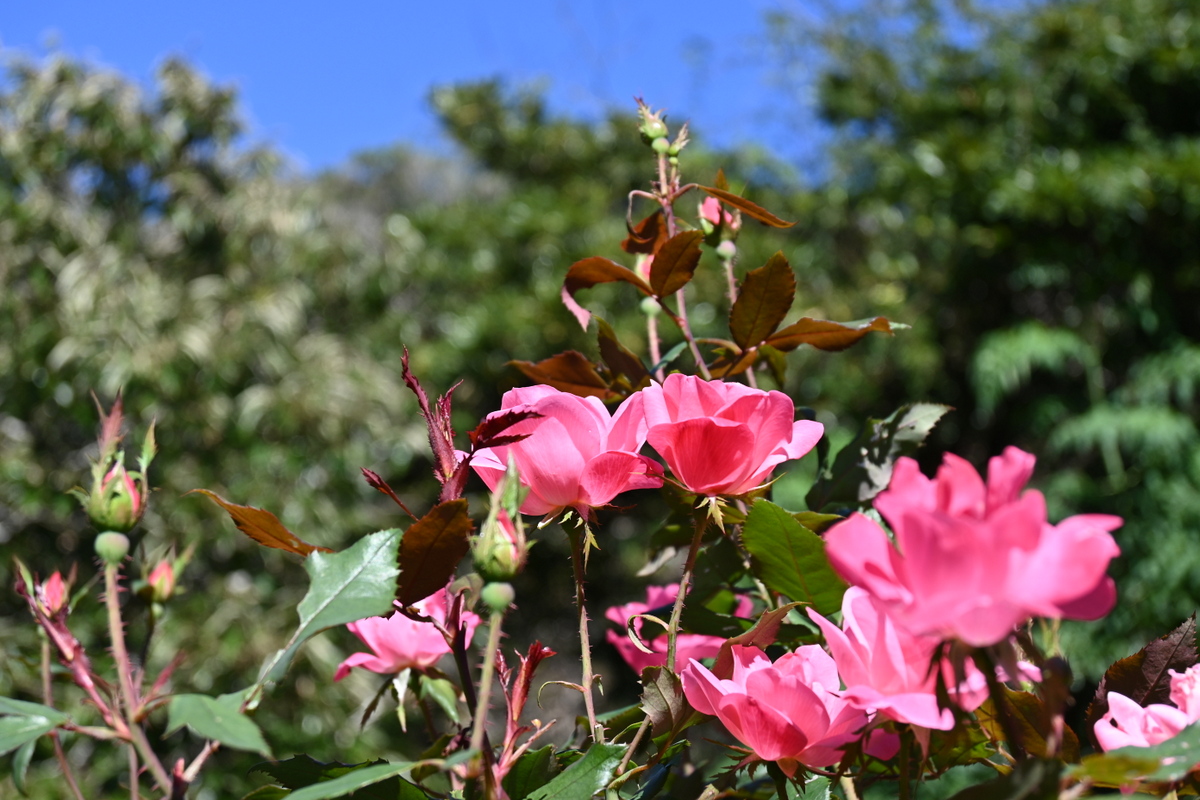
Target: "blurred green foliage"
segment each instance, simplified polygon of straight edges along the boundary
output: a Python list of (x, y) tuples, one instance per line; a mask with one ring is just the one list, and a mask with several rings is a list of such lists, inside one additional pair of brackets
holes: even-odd
[[(242, 148), (234, 96), (176, 61), (165, 64), (153, 90), (61, 57), (38, 63), (16, 58), (0, 91), (0, 574), (8, 587), (12, 554), (44, 574), (76, 563), (90, 580), (90, 534), (64, 491), (84, 479), (97, 419), (89, 392), (107, 405), (122, 386), (134, 438), (156, 417), (162, 451), (150, 474), (157, 491), (142, 531), (138, 564), (173, 546), (199, 548), (148, 657), (155, 669), (186, 644), (176, 685), (215, 693), (243, 688), (294, 623), (304, 572), (292, 558), (246, 541), (193, 487), (272, 510), (304, 540), (338, 548), (369, 531), (403, 523), (394, 506), (360, 481), (359, 466), (377, 470), (416, 511), (433, 500), (423, 425), (398, 376), (402, 344), (430, 393), (458, 387), (456, 426), (467, 430), (519, 379), (509, 359), (537, 360), (569, 348), (597, 352), (558, 300), (563, 273), (574, 260), (598, 254), (632, 265), (620, 249), (627, 191), (650, 179), (654, 162), (628, 114), (589, 124), (551, 116), (540, 97), (492, 82), (434, 90), (432, 101), (459, 150), (444, 158), (404, 146), (360, 154), (342, 168), (308, 179), (289, 173), (269, 151)], [(1200, 522), (1200, 449), (1196, 430), (1200, 352), (1200, 14), (1185, 0), (1075, 0), (1005, 15), (914, 0), (898, 9), (874, 5), (814, 28), (786, 15), (773, 19), (780, 72), (820, 64), (819, 109), (837, 131), (826, 174), (810, 187), (764, 153), (704, 151), (702, 138), (683, 155), (684, 177), (708, 183), (723, 166), (735, 190), (799, 225), (782, 234), (749, 223), (738, 244), (743, 272), (782, 248), (799, 276), (797, 315), (849, 320), (879, 314), (914, 326), (894, 338), (869, 338), (845, 354), (792, 353), (784, 388), (844, 442), (862, 420), (919, 399), (956, 405), (922, 458), (931, 467), (950, 448), (979, 464), (1011, 443), (1036, 452), (1053, 519), (1085, 511), (1121, 514), (1118, 609), (1100, 625), (1064, 626), (1063, 643), (1087, 677), (1190, 615), (1200, 601), (1200, 576), (1189, 557)], [(275, 751), (348, 761), (413, 753), (390, 710), (360, 733), (357, 719), (379, 683), (357, 674), (331, 691), (332, 668), (357, 642), (337, 633), (310, 642), (287, 679), (257, 713)], [(568, 581), (546, 578), (566, 559), (564, 538), (548, 528), (517, 591), (531, 601), (513, 641), (537, 634), (560, 647), (563, 678), (574, 669), (569, 624), (535, 612), (570, 605)], [(641, 594), (631, 574), (644, 561), (655, 505), (610, 519), (593, 566), (596, 608)], [(0, 593), (0, 695), (36, 697), (36, 639), (15, 596)], [(633, 292), (602, 285), (582, 298), (633, 350), (644, 353), (645, 329)], [(700, 336), (725, 334), (724, 283), (715, 257), (704, 256), (689, 312)], [(255, 757), (220, 751), (204, 790), (228, 797), (257, 782), (244, 776)], [(121, 766), (76, 737), (71, 752), (112, 792)], [(775, 500), (799, 509), (813, 468), (803, 463), (775, 486)], [(101, 619), (80, 613), (75, 632), (103, 662)], [(635, 687), (617, 664), (605, 677), (614, 703)], [(167, 746), (195, 752), (180, 733)]]

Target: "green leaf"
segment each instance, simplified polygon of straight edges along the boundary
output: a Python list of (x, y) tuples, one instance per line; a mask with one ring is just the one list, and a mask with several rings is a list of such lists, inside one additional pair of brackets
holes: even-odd
[(328, 554), (314, 552), (303, 563), (310, 577), (310, 587), (297, 609), (301, 623), (284, 649), (277, 652), (265, 666), (259, 682), (281, 678), (297, 649), (309, 638), (322, 630), (372, 616), (380, 616), (392, 611), (398, 570), (396, 564), (401, 531), (390, 529), (365, 536), (345, 551)]
[(794, 300), (796, 285), (794, 273), (782, 252), (776, 252), (764, 266), (747, 273), (730, 312), (729, 325), (733, 341), (744, 350), (757, 346), (767, 340), (787, 314)]
[(673, 294), (684, 287), (692, 278), (701, 256), (700, 243), (704, 237), (702, 231), (688, 231), (678, 234), (666, 241), (654, 254), (654, 259), (651, 265), (650, 284), (655, 294), (660, 297), (665, 297)]
[(761, 498), (752, 507), (743, 529), (743, 545), (752, 556), (755, 574), (772, 590), (783, 594), (795, 601), (808, 603), (819, 613), (826, 616), (839, 610), (846, 585), (835, 573), (827, 558), (823, 539), (804, 527), (786, 510)]
[(787, 800), (831, 800), (831, 783), (829, 778), (821, 776), (809, 778), (802, 788), (790, 780), (786, 785)]
[(277, 786), (271, 785), (267, 785), (258, 788), (244, 796), (240, 800), (282, 800), (287, 797), (290, 793), (287, 789)]
[(968, 788), (954, 795), (950, 800), (1056, 800), (1059, 796), (1059, 779), (1063, 764), (1057, 761), (1037, 759), (1030, 759), (1018, 763), (1011, 773)]
[(422, 674), (419, 679), (419, 694), (422, 699), (434, 701), (454, 724), (460, 724), (458, 701), (458, 689), (452, 681), (444, 678), (435, 678)]
[(805, 498), (809, 508), (818, 511), (831, 504), (849, 508), (863, 507), (890, 482), (895, 461), (902, 456), (912, 455), (923, 443), (934, 426), (952, 408), (941, 404), (917, 403), (903, 406), (884, 420), (869, 419), (860, 434), (838, 453), (831, 468), (822, 472)]
[(502, 781), (502, 786), (511, 800), (523, 800), (531, 793), (547, 784), (559, 772), (553, 744), (536, 750), (527, 751), (520, 757)]
[(399, 571), (396, 599), (404, 606), (410, 606), (443, 589), (452, 577), (459, 563), (469, 550), (470, 538), (474, 525), (468, 514), (468, 500), (457, 499), (438, 504), (406, 530), (400, 540), (398, 553)]
[(56, 709), (40, 704), (4, 697), (0, 697), (0, 714), (7, 715), (0, 717), (0, 756), (33, 742), (40, 737), (69, 721), (69, 717)]
[[(365, 788), (399, 776), (413, 768), (413, 762), (381, 763), (354, 769), (338, 777), (320, 782), (295, 791), (288, 796), (288, 800), (333, 800)], [(390, 792), (391, 797), (395, 797), (397, 792)], [(380, 794), (381, 799), (386, 795)]]
[(12, 777), (14, 785), (22, 796), (28, 796), (26, 781), (27, 770), (33, 755), (36, 744), (36, 739), (32, 739), (19, 747), (13, 757), (12, 764)]
[(603, 744), (594, 744), (581, 759), (577, 761), (549, 782), (527, 796), (527, 800), (587, 800), (604, 789), (610, 781), (627, 747), (623, 745)]
[(166, 734), (172, 733), (185, 725), (200, 737), (213, 740), (231, 748), (255, 752), (271, 758), (271, 752), (258, 726), (240, 711), (241, 694), (223, 695), (217, 698), (197, 694), (174, 695), (168, 706), (168, 724)]
[[(1035, 756), (1046, 754), (1048, 729), (1050, 716), (1042, 699), (1031, 693), (1002, 687), (1002, 695), (1017, 741), (1008, 741), (1009, 745), (1024, 753)], [(980, 725), (997, 741), (1006, 739), (1006, 733), (995, 706), (994, 699), (990, 697), (976, 712)], [(1080, 743), (1072, 728), (1064, 726), (1060, 753), (1061, 759), (1069, 763), (1078, 762), (1080, 757)]]

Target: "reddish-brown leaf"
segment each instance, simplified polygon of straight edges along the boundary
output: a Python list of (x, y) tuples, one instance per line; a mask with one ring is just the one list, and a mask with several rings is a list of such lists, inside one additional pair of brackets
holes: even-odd
[(403, 606), (410, 606), (445, 587), (454, 573), (461, 559), (466, 555), (474, 525), (468, 514), (468, 504), (464, 498), (439, 504), (405, 531), (401, 539), (398, 558), (400, 572), (398, 578), (397, 599)]
[(656, 295), (662, 297), (669, 296), (685, 286), (692, 278), (701, 256), (700, 243), (703, 238), (703, 231), (685, 231), (667, 240), (655, 254), (651, 268), (650, 285)]
[(1094, 730), (1095, 723), (1108, 711), (1108, 693), (1113, 690), (1128, 697), (1143, 706), (1154, 703), (1170, 703), (1170, 676), (1168, 670), (1183, 672), (1198, 661), (1196, 642), (1196, 623), (1194, 614), (1173, 631), (1148, 644), (1135, 654), (1115, 662), (1107, 669), (1087, 710), (1086, 725), (1089, 732)]
[(435, 409), (431, 409), (427, 395), (410, 369), (408, 352), (405, 346), (402, 357), (402, 378), (411, 391), (416, 395), (422, 415), (426, 421), (431, 449), (436, 461), (434, 472), (436, 478), (443, 484), (453, 474), (457, 462), (453, 440), (454, 432), (451, 426), (450, 409), (450, 398), (457, 384), (438, 400)]
[(598, 326), (598, 345), (601, 356), (605, 363), (615, 374), (624, 376), (628, 379), (631, 390), (635, 391), (649, 384), (651, 378), (649, 372), (638, 356), (621, 344), (611, 326), (604, 319), (597, 318)]
[(710, 372), (714, 379), (725, 379), (740, 374), (748, 369), (756, 363), (759, 355), (759, 350), (751, 350), (738, 353), (730, 353), (719, 358), (709, 366)]
[(203, 489), (194, 489), (189, 493), (198, 493), (206, 496), (225, 510), (238, 528), (255, 541), (264, 546), (306, 556), (314, 551), (333, 552), (331, 549), (304, 542), (284, 526), (274, 514), (263, 509), (230, 503), (211, 491)]
[(503, 437), (506, 441), (498, 442), (499, 435), (518, 423), (527, 419), (540, 418), (542, 414), (529, 409), (510, 409), (503, 412), (490, 415), (480, 422), (476, 428), (468, 434), (473, 450), (500, 446), (525, 439), (530, 434), (516, 434)]
[(806, 317), (778, 331), (767, 339), (766, 344), (782, 351), (792, 351), (804, 343), (821, 350), (832, 351), (844, 350), (857, 342), (871, 332), (876, 331), (892, 335), (894, 331), (888, 320), (882, 317), (877, 317), (870, 320), (844, 323), (813, 319)]
[(389, 497), (403, 509), (414, 521), (416, 517), (386, 482), (378, 474), (371, 470), (366, 468), (359, 468), (367, 483), (372, 487)]
[(596, 256), (586, 258), (571, 265), (564, 280), (561, 296), (562, 301), (574, 315), (585, 330), (592, 314), (575, 301), (575, 294), (580, 290), (590, 288), (598, 284), (619, 281), (629, 283), (645, 295), (653, 294), (652, 288), (633, 271), (606, 258)]
[(739, 290), (738, 296), (731, 309), (729, 323), (733, 341), (744, 350), (757, 346), (767, 340), (786, 316), (794, 300), (796, 285), (795, 276), (787, 260), (781, 252), (776, 252), (763, 267), (748, 272)]
[(569, 350), (538, 362), (516, 361), (508, 362), (536, 383), (549, 385), (560, 390), (581, 396), (595, 396), (607, 401), (618, 396), (609, 388), (609, 384), (602, 378), (593, 363), (577, 351)]
[(751, 647), (765, 648), (775, 642), (780, 627), (791, 610), (797, 607), (802, 603), (790, 603), (780, 608), (766, 612), (758, 620), (751, 629), (742, 634), (726, 640), (721, 647), (712, 670), (713, 674), (719, 679), (730, 679), (733, 674), (733, 660), (732, 647), (736, 645)]
[(749, 216), (772, 227), (779, 228), (787, 228), (792, 226), (796, 223), (785, 221), (763, 208), (744, 198), (723, 189), (715, 187), (698, 186), (700, 189), (723, 202), (740, 210)]
[(661, 211), (656, 211), (633, 227), (628, 229), (630, 234), (621, 244), (622, 249), (626, 252), (633, 254), (652, 254), (658, 249), (666, 239), (667, 230)]

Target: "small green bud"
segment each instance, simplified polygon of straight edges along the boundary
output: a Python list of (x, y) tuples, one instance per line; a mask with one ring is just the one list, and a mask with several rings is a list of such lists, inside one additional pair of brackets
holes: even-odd
[(667, 153), (670, 147), (670, 142), (664, 137), (657, 137), (651, 143), (651, 147), (656, 153), (663, 154)]
[(492, 582), (486, 584), (483, 588), (480, 595), (482, 601), (492, 612), (501, 613), (505, 612), (513, 602), (515, 598), (515, 591), (509, 582)]
[(677, 166), (679, 162), (679, 158), (673, 155), (668, 158), (669, 164), (673, 166)]
[(669, 156), (674, 157), (678, 157), (682, 149), (678, 142), (670, 144), (667, 152)]
[(715, 250), (719, 258), (726, 261), (733, 259), (736, 255), (737, 249), (735, 242), (728, 240), (723, 240)]
[(657, 317), (661, 312), (661, 308), (657, 300), (651, 297), (646, 297), (641, 300), (640, 307), (643, 313), (650, 317)]
[(649, 138), (653, 140), (666, 137), (669, 131), (666, 125), (662, 120), (651, 117), (644, 122), (641, 128), (642, 132)]
[(128, 553), (130, 546), (129, 538), (122, 533), (111, 531), (105, 531), (98, 535), (95, 542), (95, 552), (107, 566), (118, 566)]

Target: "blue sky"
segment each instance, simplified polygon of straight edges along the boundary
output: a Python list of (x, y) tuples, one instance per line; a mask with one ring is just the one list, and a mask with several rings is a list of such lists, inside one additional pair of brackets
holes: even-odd
[(700, 134), (719, 147), (758, 141), (792, 158), (812, 153), (813, 128), (772, 107), (775, 92), (764, 15), (787, 0), (688, 0), (654, 3), (635, 0), (522, 0), (506, 3), (357, 0), (342, 3), (299, 1), (290, 3), (219, 0), (187, 5), (156, 0), (36, 0), (0, 2), (0, 47), (40, 56), (58, 49), (147, 82), (161, 59), (174, 53), (185, 57), (218, 82), (236, 84), (253, 139), (278, 146), (303, 170), (333, 166), (357, 150), (403, 141), (431, 149), (445, 149), (425, 98), (433, 85), (501, 75), (515, 85), (540, 81), (548, 90), (552, 110), (592, 118), (615, 106), (631, 107), (634, 94), (691, 121)]

